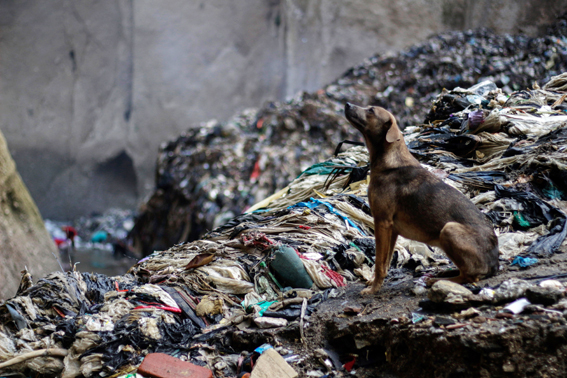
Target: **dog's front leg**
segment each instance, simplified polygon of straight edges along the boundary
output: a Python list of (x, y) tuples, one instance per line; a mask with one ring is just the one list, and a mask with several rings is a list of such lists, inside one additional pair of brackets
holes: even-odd
[(366, 288), (361, 291), (361, 295), (374, 294), (380, 289), (387, 274), (395, 243), (398, 235), (393, 233), (392, 227), (392, 223), (388, 222), (389, 223), (375, 223), (375, 238), (376, 242), (374, 278), (371, 284), (369, 282), (370, 287)]

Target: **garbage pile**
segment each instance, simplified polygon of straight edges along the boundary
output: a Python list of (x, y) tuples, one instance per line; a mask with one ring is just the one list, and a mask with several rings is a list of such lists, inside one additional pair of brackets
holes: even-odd
[(259, 110), (249, 110), (238, 115), (225, 124), (212, 121), (189, 130), (177, 139), (162, 146), (157, 163), (156, 191), (142, 207), (131, 235), (135, 245), (147, 256), (155, 250), (162, 250), (180, 242), (194, 240), (237, 215), (255, 203), (288, 184), (304, 169), (329, 157), (339, 142), (355, 135), (342, 115), (342, 106), (320, 95), (303, 93), (284, 104), (271, 103)]
[[(265, 352), (292, 372), (313, 368), (305, 363), (307, 358), (279, 345), (265, 346), (259, 350), (238, 350), (235, 345), (236, 332), (270, 332), (273, 340), (288, 332), (292, 339), (303, 340), (320, 303), (344, 295), (345, 285), (371, 280), (374, 254), (373, 222), (367, 200), (368, 176), (368, 155), (365, 146), (341, 146), (325, 160), (309, 167), (283, 189), (250, 207), (247, 212), (236, 216), (198, 240), (151, 254), (138, 262), (123, 276), (112, 277), (75, 271), (57, 272), (34, 282), (25, 270), (18, 293), (0, 306), (0, 373), (23, 372), (31, 375), (72, 377), (121, 376), (135, 371), (146, 355), (149, 361), (161, 360), (155, 354), (166, 353), (210, 370), (217, 377), (248, 373)], [(567, 72), (551, 79), (546, 85), (509, 94), (490, 81), (467, 88), (440, 92), (427, 116), (428, 123), (405, 128), (405, 141), (424, 166), (464, 193), (491, 219), (498, 234), (503, 271), (518, 264), (521, 269), (530, 269), (560, 249), (567, 232), (565, 209), (567, 178), (564, 173), (567, 161), (564, 139), (567, 122), (564, 101), (567, 97)], [(398, 324), (434, 324), (425, 311), (462, 311), (481, 304), (484, 312), (472, 309), (456, 321), (442, 316), (456, 332), (482, 313), (497, 319), (527, 311), (548, 313), (561, 317), (566, 309), (564, 274), (532, 282), (518, 280), (485, 287), (438, 283), (428, 292), (429, 301), (424, 301)], [(411, 282), (415, 295), (425, 295), (425, 278), (453, 265), (439, 250), (399, 237), (385, 287)], [(325, 368), (312, 374), (337, 373), (354, 368), (346, 360), (331, 364), (324, 354), (313, 359), (323, 361)], [(159, 363), (148, 363), (148, 369), (159, 369)]]
[[(144, 258), (124, 276), (114, 277), (75, 271), (53, 273), (34, 284), (29, 274), (25, 273), (17, 295), (0, 306), (0, 343), (3, 357), (14, 356), (15, 360), (0, 363), (1, 372), (24, 371), (45, 376), (115, 376), (135, 370), (148, 353), (165, 353), (183, 356), (207, 366), (221, 376), (233, 376), (237, 366), (218, 363), (224, 361), (238, 361), (239, 355), (228, 346), (223, 348), (205, 343), (216, 333), (228, 328), (254, 329), (302, 327), (317, 304), (323, 300), (338, 295), (337, 289), (359, 276), (368, 277), (374, 249), (372, 222), (366, 202), (360, 195), (366, 194), (366, 171), (357, 182), (348, 183), (344, 171), (355, 172), (358, 166), (366, 164), (367, 155), (363, 147), (356, 147), (307, 170), (290, 185), (289, 193), (276, 200), (280, 207), (291, 198), (316, 190), (325, 198), (296, 203), (276, 211), (242, 214), (209, 234), (204, 239), (171, 248)], [(339, 169), (344, 177), (331, 181), (329, 173)], [(28, 354), (37, 350), (44, 354)]]
[(385, 107), (397, 117), (402, 127), (420, 124), (435, 98), (442, 89), (467, 88), (483, 80), (492, 81), (506, 93), (531, 87), (535, 81), (546, 82), (552, 77), (567, 70), (567, 25), (562, 20), (551, 28), (546, 36), (539, 38), (494, 34), (487, 30), (443, 33), (411, 48), (391, 56), (375, 55), (347, 72), (342, 78), (313, 94), (302, 93), (285, 103), (269, 103), (258, 109), (244, 111), (224, 124), (213, 121), (191, 128), (177, 139), (162, 146), (158, 157), (155, 192), (142, 207), (131, 236), (139, 250), (145, 255), (168, 248), (179, 242), (196, 240), (205, 233), (244, 211), (253, 204), (283, 187), (308, 167), (327, 158), (338, 143), (345, 139), (361, 141), (358, 132), (347, 125), (341, 113), (347, 101), (360, 105), (377, 105)]

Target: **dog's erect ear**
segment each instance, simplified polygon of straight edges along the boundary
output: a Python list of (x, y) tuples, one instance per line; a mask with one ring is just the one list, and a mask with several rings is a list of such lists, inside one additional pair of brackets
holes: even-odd
[(397, 125), (396, 121), (393, 116), (390, 116), (390, 127), (386, 135), (386, 140), (388, 143), (392, 143), (396, 141), (398, 141), (402, 138), (402, 134)]

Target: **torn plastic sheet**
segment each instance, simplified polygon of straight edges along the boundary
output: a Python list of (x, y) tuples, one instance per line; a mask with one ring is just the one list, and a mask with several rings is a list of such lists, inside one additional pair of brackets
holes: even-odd
[(498, 243), (500, 255), (503, 258), (509, 260), (520, 254), (525, 253), (530, 245), (538, 238), (538, 234), (533, 232), (524, 232), (518, 231), (516, 232), (509, 232), (503, 233), (498, 236)]
[(495, 193), (498, 198), (512, 198), (520, 202), (524, 208), (521, 213), (528, 222), (530, 227), (534, 227), (543, 224), (550, 224), (549, 233), (538, 237), (530, 246), (527, 251), (528, 254), (535, 254), (541, 256), (546, 256), (555, 252), (563, 242), (567, 234), (567, 216), (560, 210), (537, 197), (531, 193), (515, 191), (510, 189), (505, 188), (499, 185), (495, 185)]
[(450, 179), (470, 186), (483, 188), (492, 189), (495, 183), (503, 181), (507, 179), (506, 173), (499, 171), (482, 171), (478, 172), (466, 172), (453, 174), (449, 174), (448, 178)]

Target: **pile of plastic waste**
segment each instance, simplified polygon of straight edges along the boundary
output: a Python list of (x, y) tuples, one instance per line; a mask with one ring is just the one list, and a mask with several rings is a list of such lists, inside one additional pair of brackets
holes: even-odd
[[(335, 296), (349, 283), (371, 279), (374, 254), (373, 223), (367, 201), (368, 175), (368, 154), (364, 146), (342, 147), (324, 160), (307, 168), (288, 185), (194, 242), (180, 244), (142, 259), (123, 276), (113, 277), (75, 271), (54, 273), (35, 282), (25, 271), (17, 295), (0, 305), (0, 373), (25, 372), (32, 375), (72, 377), (119, 376), (134, 371), (146, 355), (158, 352), (170, 354), (208, 368), (217, 376), (233, 376), (243, 368), (243, 356), (222, 338), (233, 330), (293, 329), (302, 335), (311, 314), (322, 301)], [(554, 253), (564, 241), (567, 231), (566, 216), (564, 212), (567, 188), (565, 139), (567, 122), (563, 103), (567, 96), (567, 73), (554, 78), (541, 88), (507, 93), (493, 83), (484, 82), (467, 89), (457, 88), (439, 93), (427, 116), (428, 123), (405, 128), (405, 141), (424, 166), (469, 197), (492, 221), (498, 234), (502, 264), (517, 264), (524, 268), (538, 262), (536, 258)], [(424, 277), (452, 264), (439, 251), (423, 244), (400, 238), (386, 284), (411, 277), (417, 287), (424, 287)], [(290, 352), (284, 359), (291, 362), (298, 357)]]
[[(552, 77), (567, 70), (567, 26), (562, 20), (548, 30), (547, 36), (538, 38), (494, 34), (487, 30), (442, 33), (393, 56), (374, 56), (348, 71), (338, 80), (313, 94), (302, 93), (285, 103), (269, 103), (258, 109), (244, 111), (224, 124), (213, 121), (189, 129), (185, 134), (163, 146), (160, 151), (157, 167), (156, 191), (142, 207), (131, 236), (137, 247), (144, 255), (171, 247), (175, 243), (194, 240), (245, 210), (250, 206), (286, 185), (308, 167), (327, 158), (338, 143), (345, 139), (361, 141), (359, 133), (348, 125), (342, 115), (344, 104), (348, 101), (358, 105), (377, 105), (385, 107), (397, 117), (402, 127), (420, 124), (435, 98), (443, 89), (466, 88), (485, 80), (492, 81), (506, 93), (531, 87), (535, 81), (546, 82)], [(444, 112), (452, 111), (450, 105)]]

